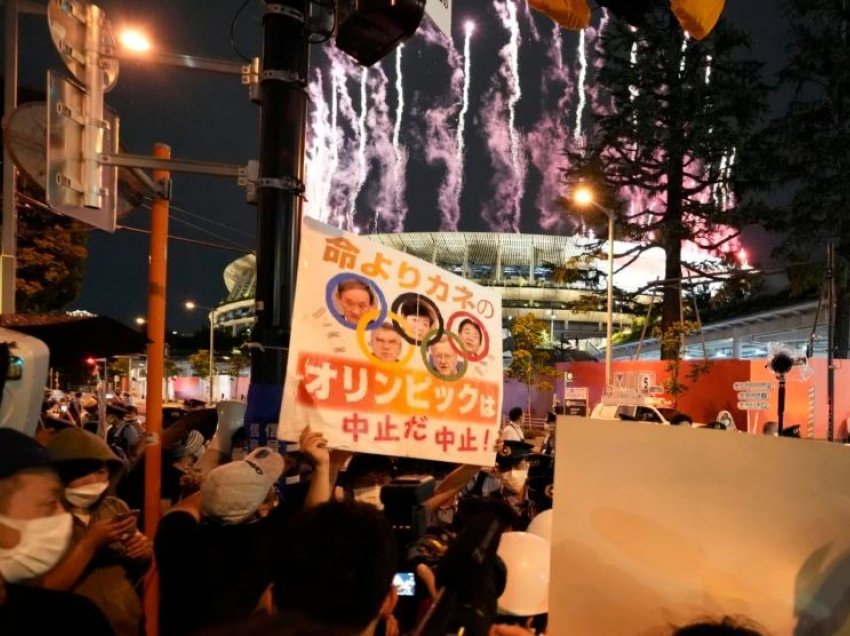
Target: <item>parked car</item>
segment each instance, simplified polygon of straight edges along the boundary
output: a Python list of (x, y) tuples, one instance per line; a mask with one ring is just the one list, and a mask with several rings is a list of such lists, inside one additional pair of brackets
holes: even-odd
[(606, 396), (594, 408), (591, 413), (591, 418), (600, 419), (651, 422), (670, 426), (670, 420), (677, 412), (670, 401), (655, 397), (628, 397)]

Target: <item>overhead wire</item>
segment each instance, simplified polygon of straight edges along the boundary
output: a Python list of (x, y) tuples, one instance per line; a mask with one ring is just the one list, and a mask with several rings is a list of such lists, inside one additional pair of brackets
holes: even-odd
[(255, 234), (248, 232), (227, 224), (210, 219), (203, 215), (189, 211), (189, 210), (176, 204), (172, 201), (169, 206), (171, 210), (202, 221), (229, 231), (235, 233), (240, 234), (252, 240), (255, 238)]
[[(182, 218), (178, 215), (171, 214), (169, 219), (192, 228), (197, 231), (207, 235), (231, 245), (235, 248), (241, 249), (244, 252), (252, 251), (249, 248), (242, 246), (223, 235)], [(150, 209), (150, 204), (144, 203), (141, 205), (147, 209)]]
[(250, 63), (251, 59), (244, 54), (240, 49), (236, 41), (235, 32), (241, 13), (243, 12), (250, 0), (244, 0), (239, 8), (235, 13), (232, 18), (229, 30), (230, 36), (230, 42), (233, 49), (239, 57), (245, 61)]
[[(228, 241), (231, 245), (226, 245), (177, 235), (169, 234), (168, 238), (176, 241), (227, 250), (237, 252), (242, 254), (249, 253), (253, 253), (253, 250)], [(18, 191), (17, 196), (28, 204), (35, 206), (53, 214), (61, 216), (66, 216), (55, 210), (45, 203)], [(117, 225), (116, 230), (126, 230), (138, 233), (150, 234), (150, 231), (133, 226), (121, 225)], [(84, 226), (86, 230), (96, 231), (100, 229), (90, 226)], [(52, 229), (46, 228), (44, 232), (54, 231)], [(179, 222), (186, 222), (179, 219), (171, 217)], [(197, 229), (204, 231), (204, 229), (193, 225)], [(217, 238), (221, 238), (220, 235), (213, 235)]]
[[(169, 234), (167, 239), (206, 247), (210, 247), (239, 253), (244, 255), (247, 252), (252, 252), (252, 250), (247, 250), (240, 248), (186, 237)], [(116, 229), (149, 235), (152, 231), (133, 226), (119, 225)]]

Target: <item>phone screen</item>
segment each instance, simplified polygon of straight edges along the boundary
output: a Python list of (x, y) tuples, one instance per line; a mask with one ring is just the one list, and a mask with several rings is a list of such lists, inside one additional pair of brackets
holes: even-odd
[(398, 596), (414, 596), (416, 591), (415, 573), (411, 572), (399, 572), (394, 575), (393, 584), (397, 589)]

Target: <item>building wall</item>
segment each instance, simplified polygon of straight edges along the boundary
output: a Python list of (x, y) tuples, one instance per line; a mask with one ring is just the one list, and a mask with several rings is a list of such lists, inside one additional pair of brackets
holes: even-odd
[[(765, 422), (778, 419), (778, 381), (762, 360), (712, 360), (709, 371), (695, 382), (688, 380), (686, 375), (698, 361), (683, 361), (681, 369), (682, 382), (690, 386), (678, 401), (677, 408), (701, 422), (713, 421), (720, 410), (727, 410), (732, 414), (739, 429), (760, 432)], [(802, 378), (802, 367), (795, 367), (786, 377), (785, 427), (801, 424), (801, 435), (824, 439), (827, 435), (827, 391), (826, 360), (814, 359), (810, 361), (811, 372), (808, 378)], [(558, 372), (573, 372), (571, 387), (588, 387), (591, 407), (601, 399), (604, 383), (604, 364), (595, 362), (557, 363)], [(775, 386), (768, 396), (768, 409), (761, 411), (742, 411), (737, 408), (738, 396), (732, 384), (746, 381), (772, 381)], [(835, 401), (834, 434), (836, 439), (843, 439), (847, 434), (847, 421), (850, 416), (850, 393), (841, 389), (850, 382), (850, 364), (835, 369)], [(659, 385), (667, 375), (665, 361), (614, 361), (612, 367), (615, 385), (618, 373), (655, 373), (655, 380)], [(563, 394), (563, 374), (556, 383), (558, 393)]]

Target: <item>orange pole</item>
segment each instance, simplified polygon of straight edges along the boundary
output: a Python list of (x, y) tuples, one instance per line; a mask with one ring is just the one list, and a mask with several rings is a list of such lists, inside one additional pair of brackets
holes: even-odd
[[(169, 214), (169, 199), (157, 197), (153, 199), (151, 210), (151, 221), (147, 321), (147, 380), (146, 413), (147, 444), (145, 452), (145, 487), (144, 491), (145, 533), (150, 539), (154, 538), (160, 515), (162, 448), (161, 444), (162, 428), (163, 379), (164, 374), (167, 261), (167, 245)], [(145, 585), (144, 604), (147, 636), (158, 636), (158, 610), (159, 588), (157, 571), (153, 568)], [(153, 157), (169, 159), (172, 153), (168, 145), (156, 143), (153, 149)], [(165, 170), (154, 170), (153, 177), (157, 183), (167, 183), (170, 178), (170, 172)]]

